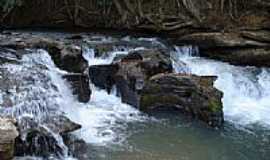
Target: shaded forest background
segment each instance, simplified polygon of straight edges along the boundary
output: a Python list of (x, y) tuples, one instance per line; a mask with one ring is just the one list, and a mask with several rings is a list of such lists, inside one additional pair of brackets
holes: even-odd
[(28, 26), (37, 27), (80, 27), (89, 28), (93, 27), (102, 28), (129, 29), (146, 29), (158, 32), (162, 31), (169, 32), (176, 32), (181, 33), (206, 30), (209, 31), (224, 31), (247, 30), (270, 29), (270, 0), (158, 0), (71, 0), (0, 0), (1, 10), (1, 26), (24, 27)]

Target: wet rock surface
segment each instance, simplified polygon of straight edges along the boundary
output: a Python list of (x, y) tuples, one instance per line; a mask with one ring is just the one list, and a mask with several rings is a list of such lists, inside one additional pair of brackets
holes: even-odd
[(18, 137), (19, 134), (15, 125), (16, 121), (14, 119), (4, 118), (0, 117), (0, 159), (3, 160), (12, 160), (14, 155), (14, 150), (15, 138)]
[(216, 127), (221, 127), (223, 123), (223, 115), (221, 97), (222, 99), (222, 93), (213, 87), (213, 82), (217, 77), (201, 77), (193, 75), (175, 74), (160, 74), (150, 78), (144, 86), (141, 92), (140, 103), (140, 109), (147, 112), (163, 111), (178, 110), (191, 115), (207, 123), (211, 126)]
[(89, 87), (90, 82), (89, 81), (89, 77), (87, 75), (81, 74), (67, 74), (62, 77), (67, 80), (72, 88), (73, 94), (77, 96), (79, 101), (82, 102), (86, 103), (89, 102), (91, 94), (90, 85)]
[(63, 148), (62, 139), (60, 135), (64, 135), (81, 128), (81, 126), (71, 121), (65, 116), (58, 115), (52, 116), (45, 117), (39, 120), (29, 117), (21, 117), (18, 122), (19, 126), (20, 137), (16, 138), (16, 150), (15, 155), (18, 156), (32, 155), (44, 157), (49, 157), (53, 152), (56, 156), (61, 155), (65, 152), (65, 148)]
[(64, 139), (65, 143), (69, 149), (69, 153), (75, 157), (80, 160), (95, 160), (97, 156), (96, 154), (97, 154), (95, 150), (94, 150), (92, 145), (87, 143), (83, 140), (73, 135), (67, 135), (63, 137), (65, 138)]
[(104, 89), (110, 92), (112, 88), (115, 83), (113, 76), (114, 78), (114, 76), (117, 72), (119, 68), (118, 65), (114, 64), (116, 65), (102, 65), (90, 66), (89, 71), (89, 75), (92, 83), (96, 85), (98, 87), (102, 89)]

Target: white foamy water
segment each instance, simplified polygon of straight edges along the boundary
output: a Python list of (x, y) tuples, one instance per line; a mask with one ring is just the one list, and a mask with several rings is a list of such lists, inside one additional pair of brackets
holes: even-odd
[[(225, 63), (198, 57), (198, 50), (194, 47), (188, 46), (183, 47), (176, 47), (176, 52), (171, 54), (174, 60), (182, 61), (186, 63), (191, 73), (198, 75), (212, 75), (219, 76), (215, 83), (215, 87), (220, 90), (224, 93), (223, 102), (225, 118), (226, 121), (229, 121), (239, 125), (247, 125), (258, 124), (263, 125), (270, 126), (270, 69), (265, 68), (245, 67), (241, 67), (235, 66)], [(175, 68), (177, 72), (180, 69)]]
[[(86, 142), (98, 145), (105, 145), (108, 143), (119, 143), (126, 138), (123, 132), (128, 123), (136, 121), (144, 121), (145, 119), (138, 110), (129, 105), (122, 103), (120, 97), (116, 97), (115, 93), (109, 94), (104, 90), (100, 90), (90, 83), (92, 92), (91, 101), (87, 104), (73, 103), (74, 107), (70, 107), (67, 113), (71, 119), (78, 123), (82, 125), (82, 129), (76, 133), (79, 136), (85, 140)], [(95, 57), (94, 50), (89, 48), (85, 48), (83, 54), (84, 58), (89, 62), (89, 66), (96, 65), (100, 65), (111, 64), (117, 55), (126, 55), (131, 50), (138, 50), (142, 48), (128, 49), (123, 49), (126, 51), (118, 51), (117, 49), (108, 54), (108, 57)], [(61, 86), (62, 93), (69, 93), (68, 97), (72, 97), (70, 92), (68, 92), (66, 86)], [(63, 84), (62, 82), (57, 84)], [(78, 106), (80, 108), (78, 111)]]
[[(91, 89), (92, 89), (91, 101), (88, 103), (81, 103), (73, 96), (69, 84), (61, 76), (67, 73), (59, 69), (55, 66), (51, 58), (47, 52), (43, 50), (37, 50), (23, 56), (22, 60), (14, 64), (7, 64), (1, 65), (1, 69), (6, 72), (6, 78), (10, 77), (10, 82), (14, 83), (14, 87), (9, 88), (7, 92), (10, 99), (6, 107), (0, 107), (0, 114), (7, 116), (12, 116), (17, 118), (27, 116), (35, 119), (39, 119), (43, 116), (51, 114), (63, 114), (75, 122), (82, 125), (82, 129), (76, 132), (75, 134), (87, 142), (97, 145), (106, 145), (109, 143), (121, 143), (126, 137), (124, 131), (128, 123), (136, 121), (143, 121), (144, 118), (137, 109), (122, 103), (120, 98), (112, 94), (111, 95), (104, 91), (96, 88), (92, 85)], [(88, 49), (84, 56), (88, 60), (91, 65), (95, 64), (109, 64), (117, 54), (127, 54), (127, 52), (114, 52), (111, 56), (106, 59), (99, 59), (91, 56), (93, 53), (91, 49)], [(67, 156), (67, 149), (59, 135), (53, 133), (53, 135), (63, 150), (63, 159), (73, 159)], [(5, 99), (6, 93), (0, 91), (0, 102), (3, 103)]]

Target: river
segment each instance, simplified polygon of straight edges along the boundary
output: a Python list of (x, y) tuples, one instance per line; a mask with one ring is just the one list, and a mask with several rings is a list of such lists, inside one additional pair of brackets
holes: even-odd
[[(40, 50), (30, 51), (34, 53), (25, 55), (18, 64), (9, 64), (1, 65), (1, 69), (5, 69), (11, 73), (23, 78), (28, 74), (37, 75), (32, 77), (36, 82), (27, 86), (32, 89), (28, 90), (19, 95), (15, 93), (13, 99), (18, 103), (11, 109), (1, 109), (1, 114), (16, 116), (30, 116), (34, 117), (57, 111), (68, 116), (72, 120), (82, 125), (82, 129), (72, 134), (83, 140), (90, 146), (89, 154), (85, 154), (85, 159), (104, 160), (196, 160), (232, 160), (269, 160), (270, 154), (270, 69), (266, 68), (244, 67), (240, 67), (221, 62), (200, 57), (199, 53), (199, 49), (193, 46), (173, 46), (174, 50), (170, 50), (175, 72), (183, 72), (183, 67), (178, 65), (179, 61), (185, 62), (187, 64), (184, 71), (199, 75), (214, 75), (218, 77), (214, 85), (218, 89), (224, 93), (223, 100), (225, 120), (224, 129), (216, 130), (208, 127), (201, 123), (183, 115), (173, 115), (169, 113), (161, 113), (152, 117), (144, 114), (131, 106), (122, 103), (121, 98), (117, 97), (114, 91), (110, 94), (91, 85), (92, 93), (90, 102), (86, 104), (80, 103), (75, 99), (66, 81), (60, 77), (65, 72), (56, 67), (48, 53), (44, 50)], [(94, 65), (110, 64), (115, 56), (119, 54), (126, 54), (131, 50), (141, 49), (139, 48), (117, 48), (110, 52), (109, 56), (96, 58), (94, 55), (94, 50), (86, 47), (84, 50), (84, 58), (88, 61), (89, 66)], [(124, 37), (120, 40), (129, 41), (144, 41), (149, 44), (167, 46), (155, 38), (136, 38)], [(60, 159), (74, 159), (66, 152)], [(18, 157), (15, 159), (39, 159), (36, 157)], [(107, 36), (104, 41), (111, 40)], [(22, 107), (27, 103), (27, 108)], [(62, 143), (61, 137), (58, 143)], [(46, 66), (40, 68), (36, 66)], [(43, 73), (41, 75), (35, 72)]]

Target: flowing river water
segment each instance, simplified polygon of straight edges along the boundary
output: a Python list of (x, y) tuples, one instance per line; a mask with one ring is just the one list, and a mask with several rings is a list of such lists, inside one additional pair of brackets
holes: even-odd
[[(82, 125), (82, 129), (74, 133), (75, 136), (83, 140), (88, 144), (90, 149), (81, 155), (84, 159), (105, 160), (206, 160), (269, 160), (270, 154), (270, 69), (266, 68), (244, 67), (233, 66), (226, 63), (220, 62), (199, 57), (199, 51), (196, 47), (188, 46), (177, 46), (171, 51), (171, 55), (175, 72), (187, 71), (193, 74), (200, 75), (216, 75), (218, 78), (215, 83), (215, 87), (224, 93), (223, 101), (225, 118), (225, 125), (223, 129), (219, 130), (208, 128), (203, 124), (183, 115), (173, 115), (169, 113), (161, 113), (153, 117), (148, 116), (141, 113), (136, 109), (131, 106), (122, 103), (120, 98), (113, 92), (110, 94), (91, 85), (92, 93), (90, 102), (86, 104), (79, 103), (73, 95), (69, 86), (65, 80), (60, 77), (66, 72), (56, 67), (48, 53), (44, 50), (34, 50), (33, 53), (25, 55), (18, 64), (5, 64), (0, 67), (20, 78), (22, 78), (30, 74), (35, 82), (26, 86), (32, 90), (23, 91), (19, 94), (11, 91), (13, 100), (16, 101), (16, 105), (9, 109), (0, 109), (1, 114), (19, 117), (24, 116), (37, 117), (56, 112), (67, 115), (71, 120)], [(84, 48), (84, 58), (89, 62), (89, 66), (94, 65), (110, 64), (116, 55), (121, 54), (126, 54), (131, 50), (142, 49), (140, 48), (126, 48), (116, 49), (110, 53), (108, 57), (98, 58), (94, 56), (94, 50), (90, 48)], [(142, 38), (137, 40), (141, 40), (164, 46), (165, 45), (153, 38)], [(66, 145), (60, 145), (66, 150), (60, 159), (75, 159), (68, 155)], [(16, 159), (37, 159), (36, 157), (19, 157)], [(188, 64), (185, 68), (179, 64), (179, 60)], [(58, 137), (59, 143), (63, 143), (62, 137)], [(126, 37), (125, 40), (129, 41), (130, 39)], [(1, 93), (0, 102), (3, 95)]]

